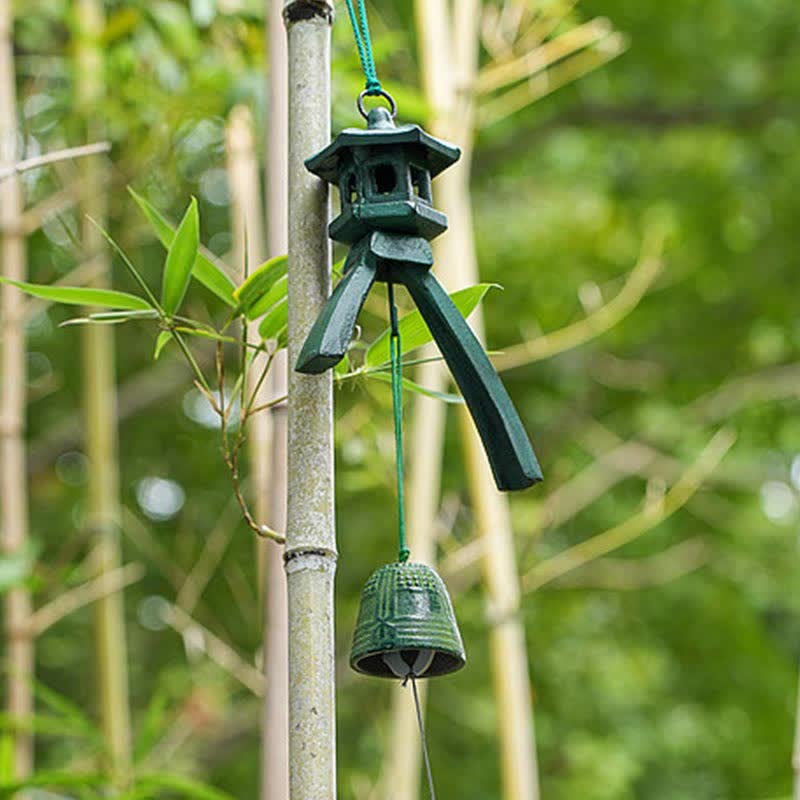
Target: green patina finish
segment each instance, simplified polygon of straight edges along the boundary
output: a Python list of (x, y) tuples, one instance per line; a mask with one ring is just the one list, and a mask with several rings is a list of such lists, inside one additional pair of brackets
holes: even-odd
[(387, 109), (377, 108), (370, 111), (367, 129), (346, 129), (325, 149), (305, 162), (309, 170), (340, 189), (342, 212), (328, 226), (331, 238), (353, 245), (346, 260), (344, 276), (321, 311), (304, 344), (295, 367), (301, 373), (320, 374), (343, 359), (353, 335), (360, 310), (375, 280), (405, 285), (415, 301), (457, 383), (480, 435), (499, 490), (520, 490), (542, 480), (541, 469), (517, 412), (482, 346), (431, 272), (433, 257), (429, 241), (447, 229), (446, 215), (432, 207), (431, 178), (459, 159), (459, 149), (432, 137), (415, 125), (395, 126)]
[(432, 207), (431, 178), (458, 160), (461, 152), (458, 148), (434, 138), (415, 125), (395, 126), (386, 108), (376, 108), (369, 113), (367, 129), (346, 129), (325, 149), (306, 161), (307, 169), (340, 189), (341, 214), (330, 223), (329, 234), (334, 240), (352, 244), (372, 230), (379, 230), (418, 235), (430, 240), (447, 229), (447, 216)]
[(425, 672), (417, 677), (431, 677), (450, 673), (464, 666), (466, 658), (452, 605), (444, 583), (434, 570), (422, 563), (406, 562), (385, 565), (372, 574), (362, 592), (361, 603), (349, 662), (356, 671), (377, 677), (397, 678), (383, 656), (393, 653), (401, 653), (411, 664), (419, 651), (432, 651), (433, 658)]

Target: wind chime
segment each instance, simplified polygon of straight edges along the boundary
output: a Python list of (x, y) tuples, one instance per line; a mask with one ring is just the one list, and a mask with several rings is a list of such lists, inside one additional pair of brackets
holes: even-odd
[[(350, 245), (343, 277), (321, 310), (301, 350), (295, 370), (315, 375), (334, 367), (346, 354), (364, 301), (376, 280), (387, 283), (390, 325), (390, 355), (398, 492), (398, 561), (379, 568), (364, 586), (350, 659), (351, 667), (362, 674), (411, 682), (421, 736), (431, 798), (435, 795), (415, 680), (448, 674), (465, 666), (466, 656), (450, 598), (442, 580), (430, 566), (409, 561), (403, 505), (402, 389), (402, 354), (394, 285), (404, 284), (429, 328), (463, 396), (481, 438), (498, 488), (505, 491), (525, 489), (542, 479), (540, 468), (519, 416), (484, 349), (431, 271), (433, 258), (430, 240), (447, 230), (447, 217), (432, 205), (431, 180), (460, 158), (460, 148), (432, 137), (416, 125), (395, 125), (396, 103), (377, 80), (364, 0), (358, 0), (358, 15), (351, 0), (346, 2), (367, 84), (357, 99), (358, 110), (367, 122), (367, 129), (344, 129), (328, 147), (305, 161), (308, 170), (339, 189), (342, 212), (328, 225), (331, 239)], [(364, 110), (366, 96), (383, 97), (390, 106)]]

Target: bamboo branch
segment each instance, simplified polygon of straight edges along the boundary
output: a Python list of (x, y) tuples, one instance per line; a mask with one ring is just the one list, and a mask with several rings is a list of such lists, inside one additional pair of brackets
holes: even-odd
[(215, 663), (258, 697), (263, 696), (266, 682), (263, 674), (245, 660), (228, 644), (199, 623), (177, 605), (166, 603), (162, 615), (164, 622), (194, 646), (200, 646), (205, 654)]
[(30, 628), (32, 635), (37, 637), (65, 617), (84, 607), (113, 594), (141, 580), (146, 572), (141, 564), (132, 563), (115, 569), (63, 593), (47, 604), (36, 610), (30, 619)]
[(636, 591), (645, 588), (664, 585), (700, 569), (711, 561), (711, 551), (702, 537), (693, 537), (670, 547), (652, 556), (634, 559), (614, 558), (602, 558), (575, 573), (567, 574), (553, 583), (554, 588), (584, 588), (620, 591)]
[(610, 301), (582, 320), (527, 342), (512, 346), (492, 359), (495, 366), (499, 371), (505, 371), (546, 359), (582, 345), (606, 332), (618, 324), (633, 311), (653, 284), (663, 267), (661, 256), (663, 244), (663, 234), (651, 231), (645, 236), (639, 261), (627, 278), (620, 292)]
[(524, 55), (505, 62), (491, 64), (479, 73), (476, 89), (479, 94), (487, 94), (519, 81), (529, 78), (536, 73), (546, 69), (556, 62), (568, 57), (574, 53), (595, 43), (609, 35), (613, 31), (609, 22), (606, 18), (597, 18), (568, 30), (559, 36), (533, 48)]
[(591, 538), (535, 566), (523, 577), (523, 587), (526, 592), (534, 591), (567, 573), (580, 567), (632, 541), (655, 527), (684, 506), (700, 488), (705, 480), (716, 468), (735, 441), (735, 435), (729, 429), (722, 429), (715, 434), (696, 460), (684, 473), (673, 487), (663, 496), (646, 504), (643, 510), (610, 529)]
[(188, 614), (193, 612), (202, 594), (223, 557), (232, 537), (234, 529), (232, 511), (237, 508), (236, 504), (229, 502), (224, 509), (217, 523), (206, 538), (203, 548), (193, 567), (182, 583), (176, 599), (176, 604)]
[(716, 422), (729, 418), (743, 408), (767, 402), (800, 396), (800, 363), (792, 363), (741, 376), (737, 376), (694, 401), (688, 407), (689, 412), (707, 422)]
[(23, 160), (11, 165), (0, 168), (0, 181), (4, 180), (27, 171), (63, 161), (109, 152), (111, 148), (111, 143), (106, 141), (61, 150)]
[(618, 56), (625, 50), (628, 41), (620, 33), (612, 33), (592, 46), (552, 66), (545, 72), (534, 75), (531, 79), (506, 91), (483, 105), (478, 114), (478, 129), (484, 129), (508, 117), (562, 87), (573, 82)]

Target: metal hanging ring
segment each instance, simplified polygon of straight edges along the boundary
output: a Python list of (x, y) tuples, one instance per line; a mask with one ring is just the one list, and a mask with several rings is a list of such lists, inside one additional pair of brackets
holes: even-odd
[(360, 113), (364, 119), (368, 119), (368, 113), (364, 107), (364, 98), (368, 96), (379, 96), (383, 98), (389, 103), (390, 107), (389, 112), (393, 121), (395, 119), (397, 112), (397, 105), (393, 97), (386, 91), (381, 89), (377, 92), (369, 92), (366, 88), (360, 92), (357, 101), (357, 106)]

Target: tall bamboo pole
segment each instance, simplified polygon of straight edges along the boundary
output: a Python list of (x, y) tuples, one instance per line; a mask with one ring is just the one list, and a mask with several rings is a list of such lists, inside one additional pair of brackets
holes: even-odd
[[(93, 536), (93, 569), (101, 579), (117, 570), (121, 563), (117, 417), (116, 402), (114, 338), (112, 326), (90, 326), (83, 329), (85, 441), (89, 465), (87, 521)], [(95, 637), (100, 715), (112, 771), (117, 782), (123, 782), (131, 766), (131, 737), (123, 592), (119, 590), (104, 592), (95, 605)], [(78, 32), (75, 85), (79, 107), (86, 122), (89, 139), (103, 136), (102, 110), (103, 94), (103, 55), (100, 42), (104, 26), (104, 14), (101, 0), (79, 0), (77, 11)], [(107, 287), (110, 282), (110, 260), (101, 234), (88, 217), (103, 223), (107, 215), (104, 164), (100, 159), (90, 158), (81, 161), (82, 180), (87, 189), (83, 200), (82, 241), (87, 257), (99, 261), (102, 270), (94, 285)]]
[[(24, 306), (22, 296), (15, 288), (4, 284), (0, 290), (0, 319), (2, 323), (2, 384), (0, 388), (0, 492), (3, 555), (22, 556), (28, 540), (28, 523), (25, 446), (24, 442), (26, 377), (24, 325), (21, 312)], [(15, 587), (6, 594), (4, 609), (7, 680), (6, 706), (11, 718), (18, 719), (29, 716), (33, 709), (31, 681), (34, 669), (33, 642), (28, 627), (31, 610), (30, 594), (25, 587)], [(0, 0), (0, 168), (13, 165), (18, 159), (18, 131), (14, 64), (13, 59), (11, 0)], [(22, 206), (19, 178), (15, 175), (0, 182), (0, 267), (4, 276), (16, 280), (25, 280), (25, 243), (20, 230)], [(32, 739), (22, 727), (16, 736), (14, 746), (14, 769), (17, 780), (27, 777), (32, 769), (33, 755)]]
[[(518, 615), (520, 591), (507, 498), (497, 491), (476, 430), (466, 411), (461, 412), (460, 421), (469, 474), (470, 495), (483, 544), (483, 568), (491, 628), (490, 638), (495, 692), (498, 708), (504, 797), (508, 800), (538, 800), (539, 794), (534, 725), (524, 628)], [(469, 191), (475, 113), (473, 88), (476, 80), (481, 0), (463, 0), (454, 4), (451, 17), (446, 0), (417, 0), (415, 5), (423, 86), (433, 113), (430, 123), (434, 134), (455, 142), (462, 148), (462, 159), (437, 180), (437, 205), (448, 214), (450, 229), (436, 244), (437, 271), (451, 290), (479, 281)], [(478, 336), (483, 339), (483, 323), (479, 309), (470, 320)], [(437, 449), (441, 454), (441, 437)]]
[[(263, 585), (263, 668), (267, 678), (261, 726), (262, 750), (261, 797), (265, 800), (285, 799), (288, 795), (288, 727), (287, 620), (286, 581), (283, 569), (283, 549), (274, 543), (256, 539), (256, 544)], [(254, 266), (264, 258), (264, 219), (261, 200), (259, 169), (253, 132), (254, 125), (251, 113), (245, 106), (237, 106), (231, 113), (228, 126), (228, 154), (233, 228), (237, 263), (243, 265), (245, 241), (247, 245), (249, 263)], [(266, 522), (275, 530), (285, 531), (286, 475), (286, 438), (285, 407), (278, 412), (255, 414), (248, 423), (248, 440), (251, 468), (251, 488), (257, 520)], [(282, 353), (282, 375), (275, 375), (281, 367), (276, 356), (265, 386), (260, 389), (257, 404), (268, 403), (272, 398), (285, 395), (285, 353)], [(259, 356), (249, 372), (252, 384), (257, 383), (263, 356)], [(285, 222), (285, 179), (283, 217)], [(279, 30), (283, 40), (283, 29), (281, 24)], [(271, 129), (275, 123), (271, 117)]]
[[(264, 605), (264, 628), (265, 668), (269, 677), (263, 710), (262, 731), (262, 773), (261, 800), (284, 800), (289, 796), (288, 607), (286, 580), (283, 570), (283, 551), (270, 542), (266, 559)], [(287, 186), (288, 181), (288, 88), (286, 40), (281, 18), (282, 0), (268, 0), (269, 120), (267, 145), (266, 206), (267, 250), (271, 257), (288, 252)], [(286, 530), (287, 472), (287, 422), (285, 406), (273, 406), (270, 410), (272, 434), (271, 457), (271, 485), (269, 495), (264, 498), (268, 524), (277, 531)], [(266, 392), (272, 398), (286, 395), (288, 388), (288, 362), (285, 350), (275, 357)]]
[[(285, 556), (289, 609), (289, 704), (290, 800), (333, 800), (336, 796), (334, 634), (333, 584), (337, 557), (334, 516), (332, 375), (328, 372), (319, 376), (302, 375), (289, 369), (287, 538)], [(289, 137), (288, 185), (289, 277), (288, 300), (288, 358), (290, 367), (295, 362), (303, 342), (330, 290), (330, 247), (326, 231), (329, 212), (328, 191), (323, 182), (305, 170), (304, 160), (330, 142), (330, 29), (334, 10), (330, 0), (286, 0), (283, 13), (288, 35)]]

